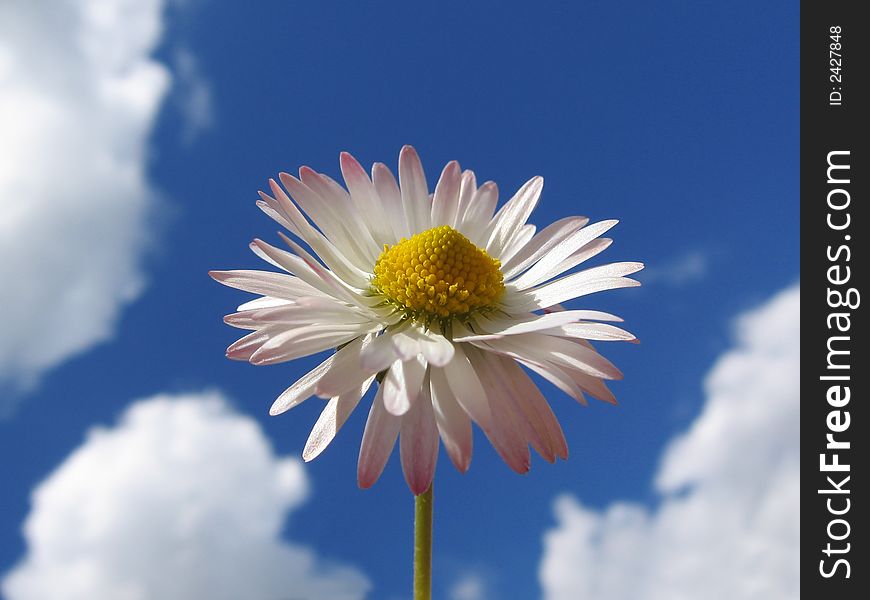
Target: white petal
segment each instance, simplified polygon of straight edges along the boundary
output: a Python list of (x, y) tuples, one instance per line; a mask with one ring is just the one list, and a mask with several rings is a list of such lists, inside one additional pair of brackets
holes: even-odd
[(536, 231), (536, 226), (527, 224), (521, 227), (519, 230), (506, 244), (498, 258), (503, 261), (508, 261), (523, 248), (527, 245), (534, 236)]
[(512, 402), (504, 397), (505, 391), (499, 377), (493, 370), (492, 361), (499, 359), (496, 355), (484, 352), (472, 347), (466, 349), (476, 372), (487, 393), (487, 399), (492, 417), (489, 427), (483, 426), (484, 432), (496, 450), (510, 468), (519, 473), (526, 473), (530, 467), (530, 454), (527, 440), (523, 433)]
[(390, 413), (385, 409), (383, 399), (383, 386), (381, 385), (375, 397), (370, 410), (362, 440), (358, 464), (358, 483), (361, 488), (370, 488), (380, 476), (388, 459), (397, 438), (401, 423), (401, 418)]
[(431, 208), (429, 200), (429, 194), (424, 172), (418, 154), (414, 148), (406, 145), (401, 150), (399, 160), (399, 178), (402, 200), (409, 229), (412, 235), (426, 230), (431, 227)]
[(268, 216), (280, 224), (296, 236), (301, 237), (301, 233), (295, 225), (294, 225), (276, 199), (260, 191), (260, 199), (256, 201), (256, 205)]
[(324, 293), (299, 278), (291, 275), (266, 271), (246, 270), (236, 270), (234, 271), (209, 271), (209, 275), (218, 282), (229, 287), (267, 296), (288, 300), (296, 300), (299, 296), (323, 294)]
[(477, 190), (476, 179), (474, 172), (466, 169), (461, 175), (460, 190), (456, 212), (453, 223), (449, 224), (454, 228), (461, 232), (463, 231), (461, 227), (468, 209)]
[(328, 325), (312, 325), (295, 328), (281, 332), (273, 336), (257, 350), (252, 354), (249, 360), (252, 364), (259, 365), (273, 364), (287, 361), (324, 351), (348, 342), (361, 335), (365, 334), (370, 327), (349, 325), (338, 326), (330, 324)]
[(513, 353), (518, 357), (527, 356), (538, 362), (548, 361), (585, 372), (596, 377), (607, 379), (622, 379), (622, 373), (609, 361), (592, 349), (570, 340), (538, 333), (528, 333), (482, 342), (493, 348)]
[(280, 306), (286, 306), (292, 303), (292, 300), (288, 300), (268, 296), (264, 296), (244, 303), (237, 307), (237, 311), (241, 312), (242, 311), (266, 308), (274, 308)]
[(600, 238), (591, 242), (558, 264), (553, 270), (554, 276), (561, 274), (590, 259), (607, 249), (614, 241), (610, 238)]
[(585, 391), (594, 397), (602, 401), (612, 404), (617, 404), (617, 400), (604, 381), (599, 378), (595, 377), (574, 369), (568, 369), (564, 371), (571, 377), (571, 379)]
[[(346, 301), (351, 304), (364, 307), (373, 306), (380, 303), (380, 299), (372, 297), (356, 289), (351, 288), (334, 273), (325, 268), (300, 246), (279, 232), (279, 235), (316, 275), (329, 286), (333, 296)], [(368, 285), (367, 279), (362, 289), (366, 289)]]
[(621, 328), (608, 324), (583, 322), (585, 323), (574, 323), (562, 325), (551, 330), (541, 332), (553, 335), (557, 335), (561, 337), (580, 338), (589, 340), (612, 341), (631, 341), (636, 340), (635, 336), (629, 332)]
[(410, 233), (405, 216), (400, 189), (391, 171), (382, 163), (375, 163), (372, 168), (372, 181), (384, 207), (383, 218), (390, 223), (395, 235), (392, 243), (397, 243), (400, 239), (410, 237)]
[(480, 247), (485, 246), (485, 236), (487, 225), (490, 221), (498, 201), (498, 186), (492, 181), (485, 183), (475, 192), (463, 218), (457, 229), (476, 245)]
[[(302, 238), (328, 267), (349, 284), (362, 288), (365, 284), (367, 273), (366, 269), (371, 263), (354, 252), (345, 253), (339, 250), (330, 239), (311, 225), (302, 213), (290, 199), (280, 186), (271, 178), (269, 182), (272, 190), (276, 197), (285, 208), (286, 213), (298, 230)], [(287, 181), (299, 181), (290, 177)], [(298, 186), (304, 186), (300, 181)]]
[(606, 272), (626, 274), (633, 273), (643, 268), (642, 263), (615, 263), (571, 274), (542, 286), (513, 295), (506, 294), (503, 303), (507, 305), (512, 312), (528, 312), (548, 307), (572, 299), (600, 291), (625, 287), (636, 287), (640, 285), (638, 281), (625, 277), (613, 275), (606, 275)]
[(237, 327), (255, 329), (272, 324), (297, 325), (332, 323), (338, 325), (372, 323), (376, 320), (373, 315), (367, 315), (350, 307), (339, 303), (333, 299), (321, 297), (309, 298), (302, 297), (293, 303), (281, 305), (269, 308), (258, 308), (231, 314), (224, 317), (224, 323)]
[(581, 318), (578, 314), (585, 311), (562, 311), (543, 315), (531, 314), (520, 316), (501, 316), (494, 314), (488, 316), (480, 314), (473, 317), (473, 322), (481, 333), (476, 335), (466, 336), (454, 335), (454, 342), (467, 342), (486, 339), (493, 339), (499, 337), (556, 328), (563, 325), (575, 322)]
[(547, 361), (541, 362), (532, 361), (527, 358), (514, 357), (519, 363), (527, 367), (542, 377), (579, 402), (582, 406), (588, 406), (588, 402), (584, 396), (581, 388), (571, 376), (563, 369)]
[[(576, 310), (575, 312), (578, 316), (578, 320), (589, 321), (601, 321), (624, 322), (621, 317), (606, 312), (594, 310)], [(558, 312), (566, 310), (560, 305), (553, 305), (544, 311)], [(555, 310), (558, 306), (559, 310)]]
[(374, 240), (369, 229), (364, 222), (349, 194), (342, 186), (326, 175), (315, 171), (307, 167), (301, 167), (299, 173), (303, 183), (319, 195), (322, 200), (330, 205), (338, 222), (346, 233), (348, 242), (342, 250), (349, 254), (356, 252), (360, 257), (367, 257), (369, 265), (373, 264), (382, 249)]
[(372, 341), (373, 335), (369, 335), (361, 336), (344, 346), (336, 352), (333, 363), (317, 384), (315, 390), (317, 395), (323, 398), (328, 398), (340, 395), (352, 388), (357, 387), (360, 382), (377, 373), (363, 368), (360, 357), (362, 350)]
[(366, 347), (361, 351), (361, 364), (363, 368), (372, 372), (379, 372), (384, 370), (397, 360), (398, 356), (392, 342), (393, 331), (387, 329), (381, 335), (376, 338)]
[(323, 294), (353, 304), (357, 303), (354, 296), (348, 289), (337, 281), (331, 271), (327, 271), (312, 259), (308, 261), (299, 256), (273, 246), (259, 239), (255, 239), (251, 245), (266, 254), (283, 269), (295, 275), (300, 279)]
[(502, 271), (506, 280), (510, 280), (535, 262), (555, 245), (588, 223), (588, 218), (575, 216), (561, 219), (551, 224), (534, 236), (517, 254), (507, 261), (503, 261)]
[(342, 152), (340, 156), (340, 162), (342, 173), (351, 196), (357, 207), (357, 211), (363, 221), (370, 230), (379, 250), (381, 249), (383, 244), (391, 244), (395, 243), (396, 238), (389, 219), (384, 214), (387, 208), (382, 204), (381, 199), (368, 175), (356, 159), (347, 152)]
[(556, 457), (567, 458), (567, 444), (560, 426), (548, 403), (539, 390), (529, 377), (514, 360), (502, 357), (499, 361), (507, 386), (512, 390), (514, 403), (525, 425), (529, 429), (528, 436), (530, 441), (539, 440), (540, 447), (535, 447), (539, 454), (551, 463)]
[(538, 176), (533, 178), (521, 187), (511, 200), (506, 203), (494, 218), (488, 230), (490, 235), (486, 245), (486, 251), (493, 256), (500, 256), (510, 240), (519, 232), (520, 227), (524, 225), (539, 200), (543, 185), (543, 178)]
[(272, 258), (272, 257), (256, 244), (252, 242), (249, 245), (249, 249), (258, 257), (271, 265), (283, 270), (286, 270), (279, 262)]
[(260, 329), (239, 339), (228, 347), (226, 353), (227, 358), (234, 360), (240, 360), (249, 361), (252, 355), (274, 336), (279, 334), (283, 329), (276, 326), (271, 326)]
[(530, 442), (537, 452), (549, 462), (554, 462), (556, 455), (554, 444), (550, 439), (549, 432), (542, 419), (519, 393), (524, 386), (523, 378), (527, 377), (517, 365), (510, 359), (495, 355), (488, 355), (483, 364), (488, 371), (487, 375), (493, 387), (488, 388), (490, 403), (498, 401), (498, 410), (505, 412), (510, 420), (509, 430), (513, 432), (511, 436), (518, 452), (518, 458), (524, 458), (527, 450), (526, 444)]
[(302, 453), (303, 460), (307, 462), (313, 460), (329, 445), (355, 408), (374, 380), (374, 375), (359, 385), (339, 396), (331, 398), (313, 427)]
[[(504, 348), (493, 348), (486, 342), (474, 342), (480, 344), (484, 351), (494, 352), (512, 358), (549, 381), (568, 395), (574, 398), (584, 406), (588, 405), (581, 388), (576, 382), (574, 378), (568, 374), (567, 370), (554, 364), (544, 355), (538, 355), (533, 358), (527, 350), (521, 355)], [(571, 374), (578, 373), (575, 369)]]
[(618, 220), (610, 220), (596, 223), (583, 228), (568, 236), (551, 249), (535, 264), (512, 283), (518, 289), (526, 289), (551, 278), (562, 272), (557, 269), (561, 262), (617, 224)]
[(383, 382), (384, 394), (384, 405), (390, 413), (400, 416), (406, 413), (414, 402), (419, 396), (426, 370), (426, 362), (416, 357), (408, 361), (396, 360), (390, 368)]
[(461, 180), (461, 171), (458, 162), (452, 160), (444, 168), (435, 189), (432, 205), (432, 213), (431, 222), (433, 227), (453, 224), (458, 208)]
[(269, 411), (270, 416), (277, 416), (300, 404), (313, 395), (318, 381), (328, 370), (335, 358), (335, 355), (331, 355), (316, 367), (304, 375), (284, 391), (274, 402)]
[[(341, 223), (332, 206), (308, 186), (292, 175), (284, 172), (279, 173), (279, 179), (303, 212), (308, 216), (317, 228), (333, 243), (343, 247), (347, 244), (347, 234), (342, 227)], [(279, 205), (283, 210), (284, 217), (292, 222), (304, 239), (306, 231), (298, 226), (298, 216), (289, 204), (293, 204), (288, 198), (276, 190), (277, 185), (269, 184)]]
[(433, 331), (424, 329), (418, 325), (410, 325), (400, 330), (394, 330), (392, 342), (398, 358), (407, 361), (421, 353), (428, 363), (441, 367), (448, 363), (453, 357), (454, 351), (453, 344), (442, 335)]
[(471, 423), (469, 416), (460, 406), (450, 388), (442, 369), (434, 368), (430, 370), (430, 384), (433, 407), (437, 425), (446, 450), (452, 462), (459, 471), (464, 473), (468, 470), (472, 457), (473, 439)]
[(408, 412), (402, 419), (400, 434), (400, 456), (405, 478), (413, 494), (418, 495), (427, 491), (431, 485), (434, 475), (438, 452), (438, 433), (431, 399), (429, 395), (429, 385), (428, 380), (424, 385), (419, 401), (415, 402)]
[(470, 417), (482, 427), (488, 427), (491, 420), (491, 417), (485, 391), (476, 373), (463, 349), (463, 345), (455, 345), (455, 351), (453, 359), (444, 367), (444, 373), (455, 398), (460, 405)]
[(433, 331), (428, 331), (418, 330), (417, 332), (420, 337), (420, 352), (428, 363), (441, 368), (451, 361), (454, 355), (454, 344), (443, 336)]
[(420, 345), (420, 337), (414, 334), (415, 327), (409, 327), (393, 334), (391, 340), (393, 346), (399, 359), (403, 361), (407, 361), (416, 357), (421, 352)]

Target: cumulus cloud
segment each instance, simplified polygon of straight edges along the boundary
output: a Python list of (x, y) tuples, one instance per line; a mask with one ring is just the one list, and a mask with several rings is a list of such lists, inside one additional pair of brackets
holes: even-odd
[(4, 314), (3, 334), (0, 338), (0, 386), (19, 391), (33, 384), (44, 371), (110, 337), (122, 306), (132, 300), (142, 288), (141, 253), (148, 240), (148, 215), (156, 195), (146, 174), (148, 136), (172, 78), (166, 67), (150, 57), (162, 34), (163, 0), (31, 0), (0, 3), (0, 214), (0, 305)]
[(675, 439), (666, 450), (655, 481), (661, 503), (653, 510), (634, 503), (617, 502), (600, 511), (592, 510), (568, 494), (555, 501), (556, 527), (545, 535), (545, 549), (539, 576), (547, 600), (566, 600), (589, 597), (604, 600), (640, 599), (771, 600), (799, 597), (799, 443), (800, 293), (795, 285), (736, 321), (736, 346), (718, 359), (704, 382), (707, 398), (703, 411), (687, 431)]
[(69, 600), (185, 600), (198, 597), (216, 600), (355, 599), (364, 597), (369, 586), (365, 577), (351, 567), (326, 564), (312, 549), (282, 541), (280, 532), (289, 513), (306, 501), (310, 486), (299, 460), (276, 456), (255, 420), (233, 412), (218, 393), (179, 396), (158, 396), (133, 404), (113, 428), (93, 428), (86, 440), (34, 491), (31, 511), (24, 525), (26, 555), (2, 581), (2, 591), (9, 600), (39, 600), (50, 598)]

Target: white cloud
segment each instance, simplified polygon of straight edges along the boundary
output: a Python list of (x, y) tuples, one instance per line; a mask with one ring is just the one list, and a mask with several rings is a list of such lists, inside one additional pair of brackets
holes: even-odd
[(2, 591), (9, 600), (111, 600), (264, 599), (335, 600), (363, 598), (369, 586), (364, 576), (352, 568), (325, 564), (311, 549), (286, 542), (279, 537), (286, 516), (305, 501), (310, 485), (299, 460), (276, 456), (255, 420), (232, 412), (218, 393), (180, 396), (158, 396), (133, 404), (114, 428), (96, 427), (82, 444), (34, 491), (31, 511), (24, 525), (27, 554), (2, 582)]
[(166, 67), (149, 57), (163, 33), (163, 0), (32, 0), (0, 3), (0, 254), (0, 305), (4, 314), (3, 334), (0, 338), (0, 386), (20, 390), (34, 384), (42, 373), (111, 336), (121, 307), (135, 298), (144, 285), (140, 259), (149, 237), (149, 215), (156, 195), (147, 177), (147, 140), (171, 79)]
[(567, 494), (554, 503), (558, 526), (545, 535), (545, 550), (539, 574), (547, 600), (565, 600), (588, 597), (604, 600), (635, 599), (775, 600), (799, 597), (799, 441), (800, 295), (798, 286), (782, 292), (767, 303), (737, 319), (737, 345), (719, 358), (705, 380), (707, 400), (702, 412), (686, 433), (673, 440), (666, 451), (655, 482), (661, 502), (654, 510), (637, 504), (618, 502), (601, 511), (589, 509)]
[(641, 277), (644, 285), (648, 285), (660, 283), (675, 286), (684, 285), (704, 278), (708, 274), (710, 260), (708, 254), (695, 250), (662, 263), (648, 265)]
[(175, 98), (180, 112), (186, 122), (182, 133), (185, 143), (192, 143), (197, 136), (211, 127), (214, 121), (214, 102), (210, 85), (203, 75), (197, 59), (190, 51), (184, 48), (180, 48), (175, 52), (174, 67), (177, 77)]
[(463, 574), (450, 588), (448, 596), (450, 600), (484, 600), (488, 597), (486, 581), (480, 573), (470, 571)]

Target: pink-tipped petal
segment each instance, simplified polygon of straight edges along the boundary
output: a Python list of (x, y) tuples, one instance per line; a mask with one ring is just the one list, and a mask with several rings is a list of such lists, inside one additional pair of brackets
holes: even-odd
[(503, 357), (499, 359), (501, 368), (514, 391), (515, 403), (524, 420), (535, 432), (537, 438), (541, 440), (544, 450), (538, 449), (539, 454), (552, 463), (556, 457), (566, 459), (568, 452), (567, 445), (560, 425), (547, 401), (534, 383), (518, 364), (513, 360)]
[(531, 465), (531, 458), (527, 440), (518, 421), (514, 406), (502, 396), (504, 392), (503, 387), (493, 372), (491, 362), (498, 358), (494, 355), (482, 353), (477, 348), (470, 348), (466, 351), (471, 358), (474, 368), (487, 392), (487, 399), (492, 417), (489, 427), (483, 427), (484, 432), (498, 453), (511, 469), (518, 473), (527, 473)]
[(226, 351), (226, 356), (233, 360), (248, 361), (254, 353), (260, 349), (273, 336), (279, 332), (278, 328), (268, 327), (255, 331), (241, 338), (229, 346)]
[(453, 228), (463, 232), (462, 226), (464, 222), (467, 211), (477, 190), (476, 178), (474, 172), (469, 169), (461, 173), (459, 195), (457, 203), (457, 208), (453, 223), (449, 223)]
[(370, 488), (377, 480), (381, 474), (391, 453), (398, 435), (402, 419), (388, 412), (383, 404), (383, 386), (381, 386), (376, 394), (369, 413), (360, 449), (358, 464), (358, 483), (361, 488)]
[(410, 230), (406, 221), (401, 192), (393, 174), (383, 163), (375, 163), (372, 168), (372, 180), (384, 208), (384, 217), (392, 226), (394, 233), (393, 243), (397, 242), (402, 238), (407, 238), (411, 236)]
[(396, 238), (389, 219), (383, 217), (385, 208), (371, 180), (366, 172), (355, 158), (347, 152), (341, 152), (340, 161), (341, 170), (352, 199), (358, 210), (358, 214), (369, 229), (375, 242), (380, 247), (383, 243), (391, 244), (396, 242)]
[(280, 363), (325, 351), (347, 343), (359, 336), (367, 333), (365, 326), (355, 326), (309, 325), (278, 332), (272, 336), (250, 356), (250, 363), (256, 365), (263, 365)]
[(209, 274), (213, 279), (226, 286), (257, 294), (288, 300), (296, 300), (299, 296), (323, 293), (296, 277), (288, 274), (264, 271), (246, 270), (237, 270), (235, 271), (210, 271)]
[(451, 461), (458, 470), (463, 473), (467, 471), (471, 463), (473, 444), (471, 421), (467, 413), (461, 408), (449, 386), (442, 369), (432, 368), (430, 372), (430, 385), (433, 408), (438, 428), (445, 448)]
[(431, 213), (428, 188), (420, 159), (416, 151), (412, 146), (407, 145), (402, 148), (399, 158), (399, 178), (402, 201), (409, 229), (412, 235), (426, 230), (431, 227)]
[(435, 189), (432, 205), (432, 226), (451, 225), (454, 221), (458, 209), (461, 180), (461, 170), (458, 161), (451, 161), (444, 168)]
[(469, 347), (465, 345), (456, 345), (454, 357), (444, 368), (444, 372), (451, 391), (459, 404), (472, 419), (482, 427), (488, 427), (492, 418), (483, 385), (464, 351), (463, 346)]
[(438, 433), (427, 381), (419, 399), (402, 419), (400, 434), (400, 456), (404, 474), (407, 482), (413, 494), (418, 495), (427, 491), (433, 480), (438, 452)]

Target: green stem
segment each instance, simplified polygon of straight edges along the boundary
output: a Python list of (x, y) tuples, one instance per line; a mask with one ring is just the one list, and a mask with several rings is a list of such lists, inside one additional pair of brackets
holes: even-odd
[(433, 491), (431, 484), (427, 491), (415, 497), (414, 557), (414, 600), (431, 600), (431, 571), (432, 537)]

